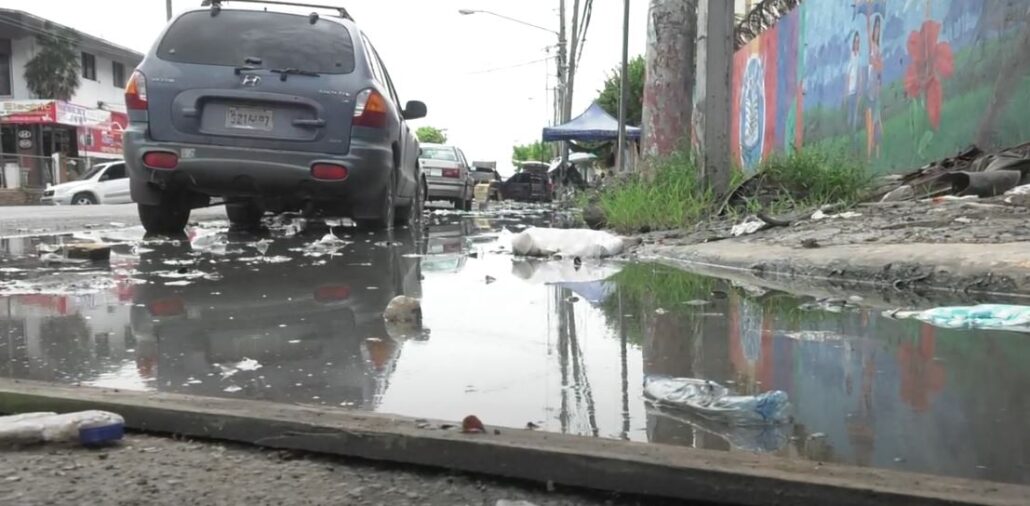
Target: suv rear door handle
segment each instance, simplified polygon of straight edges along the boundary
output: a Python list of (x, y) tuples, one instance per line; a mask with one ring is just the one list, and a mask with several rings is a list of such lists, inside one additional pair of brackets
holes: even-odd
[(324, 127), (326, 124), (326, 120), (322, 119), (296, 119), (291, 123), (295, 126), (302, 127), (309, 127), (313, 128)]

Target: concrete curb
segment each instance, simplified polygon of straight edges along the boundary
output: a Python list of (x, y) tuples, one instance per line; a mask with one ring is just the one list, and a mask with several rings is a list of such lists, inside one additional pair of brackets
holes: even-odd
[(169, 433), (365, 459), (426, 466), (621, 493), (737, 505), (1021, 505), (1030, 504), (1030, 487), (787, 460), (749, 454), (716, 452), (653, 444), (630, 443), (513, 429), (470, 435), (453, 430), (420, 429), (411, 418), (252, 401), (98, 389), (2, 379), (0, 383), (0, 412), (13, 413), (99, 409), (121, 413), (130, 428), (154, 433)]
[(865, 286), (870, 289), (885, 288), (895, 291), (925, 290), (949, 294), (1001, 296), (1030, 296), (1030, 243), (986, 244), (926, 244), (856, 245), (836, 246), (814, 249), (803, 249), (733, 240), (684, 246), (650, 246), (638, 252), (640, 256), (680, 265), (743, 271), (760, 278), (803, 278)]

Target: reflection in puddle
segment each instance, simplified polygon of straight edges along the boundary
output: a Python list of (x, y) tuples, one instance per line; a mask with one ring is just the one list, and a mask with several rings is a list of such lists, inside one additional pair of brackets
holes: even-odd
[[(473, 413), (489, 424), (624, 439), (1015, 482), (1030, 483), (1030, 443), (1024, 427), (1030, 416), (1030, 341), (1022, 333), (939, 329), (914, 321), (897, 321), (879, 316), (884, 307), (824, 306), (805, 299), (650, 265), (525, 261), (511, 258), (507, 241), (516, 225), (547, 225), (547, 213), (519, 211), (463, 218), (445, 214), (432, 217), (426, 233), (368, 234), (344, 227), (333, 227), (340, 244), (321, 250), (329, 229), (322, 224), (283, 222), (264, 237), (235, 237), (220, 223), (208, 223), (191, 234), (192, 240), (142, 242), (132, 231), (122, 231), (110, 264), (71, 271), (38, 266), (37, 243), (63, 238), (21, 239), (0, 243), (0, 375), (64, 383), (358, 408), (418, 417), (459, 420)], [(708, 379), (746, 396), (772, 390), (786, 391), (794, 408), (794, 423), (772, 427), (730, 427), (685, 412), (647, 405), (643, 393), (644, 376)], [(411, 334), (386, 327), (381, 312), (399, 294), (421, 297), (425, 332)]]

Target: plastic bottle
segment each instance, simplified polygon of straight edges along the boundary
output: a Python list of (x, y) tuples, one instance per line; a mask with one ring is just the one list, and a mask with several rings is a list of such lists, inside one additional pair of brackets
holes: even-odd
[(122, 439), (124, 432), (124, 420), (120, 415), (102, 411), (83, 411), (74, 413), (60, 414), (49, 412), (32, 413), (10, 416), (0, 417), (0, 445), (13, 446), (35, 444), (47, 442), (76, 443), (88, 446), (105, 444)]

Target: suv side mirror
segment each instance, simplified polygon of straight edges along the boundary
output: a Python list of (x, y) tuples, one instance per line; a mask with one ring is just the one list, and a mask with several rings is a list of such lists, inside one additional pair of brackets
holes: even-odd
[(408, 101), (402, 114), (402, 115), (405, 120), (412, 120), (426, 117), (428, 113), (426, 104), (420, 101)]

